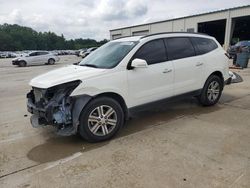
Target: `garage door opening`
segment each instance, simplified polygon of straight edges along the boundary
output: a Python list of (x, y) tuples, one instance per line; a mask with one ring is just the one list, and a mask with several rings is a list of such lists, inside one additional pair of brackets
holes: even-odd
[(232, 35), (231, 44), (234, 44), (238, 42), (239, 41), (246, 40), (250, 40), (250, 16), (246, 16), (244, 17), (234, 18), (232, 21)]
[(149, 30), (143, 30), (141, 31), (136, 31), (132, 32), (132, 36), (144, 36), (149, 34)]
[(226, 23), (226, 19), (222, 19), (224, 20), (219, 20), (208, 22), (206, 22), (198, 23), (198, 32), (203, 33), (205, 33), (216, 38), (218, 42), (222, 45), (224, 44), (225, 34)]

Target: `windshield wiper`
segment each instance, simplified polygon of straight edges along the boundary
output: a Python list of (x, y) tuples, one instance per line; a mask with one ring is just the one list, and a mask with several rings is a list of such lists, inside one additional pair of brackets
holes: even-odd
[(79, 66), (86, 66), (96, 68), (97, 68), (99, 67), (93, 64), (82, 64)]

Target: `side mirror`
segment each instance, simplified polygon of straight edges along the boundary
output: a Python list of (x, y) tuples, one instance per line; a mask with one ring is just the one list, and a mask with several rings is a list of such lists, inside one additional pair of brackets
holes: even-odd
[(147, 60), (139, 59), (134, 59), (131, 64), (131, 67), (136, 68), (147, 68), (148, 66), (147, 62), (145, 61)]

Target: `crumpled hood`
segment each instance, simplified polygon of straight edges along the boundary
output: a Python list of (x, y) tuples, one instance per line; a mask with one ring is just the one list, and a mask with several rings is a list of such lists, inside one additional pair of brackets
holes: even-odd
[(107, 71), (107, 69), (102, 69), (89, 67), (83, 66), (70, 65), (65, 67), (54, 70), (38, 76), (32, 79), (29, 84), (33, 87), (42, 88), (46, 89), (47, 88), (55, 86), (61, 84), (76, 80), (82, 80), (97, 76)]

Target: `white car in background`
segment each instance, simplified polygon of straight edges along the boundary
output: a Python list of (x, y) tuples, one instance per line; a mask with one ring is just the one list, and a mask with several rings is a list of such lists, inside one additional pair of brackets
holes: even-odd
[(97, 47), (93, 47), (91, 48), (90, 48), (85, 51), (80, 52), (79, 56), (81, 56), (83, 58), (87, 57), (88, 55), (97, 49)]
[(27, 54), (13, 59), (12, 62), (13, 65), (17, 65), (21, 67), (27, 66), (28, 65), (32, 65), (47, 64), (52, 65), (59, 61), (60, 59), (59, 57), (49, 52), (45, 51), (34, 51)]

